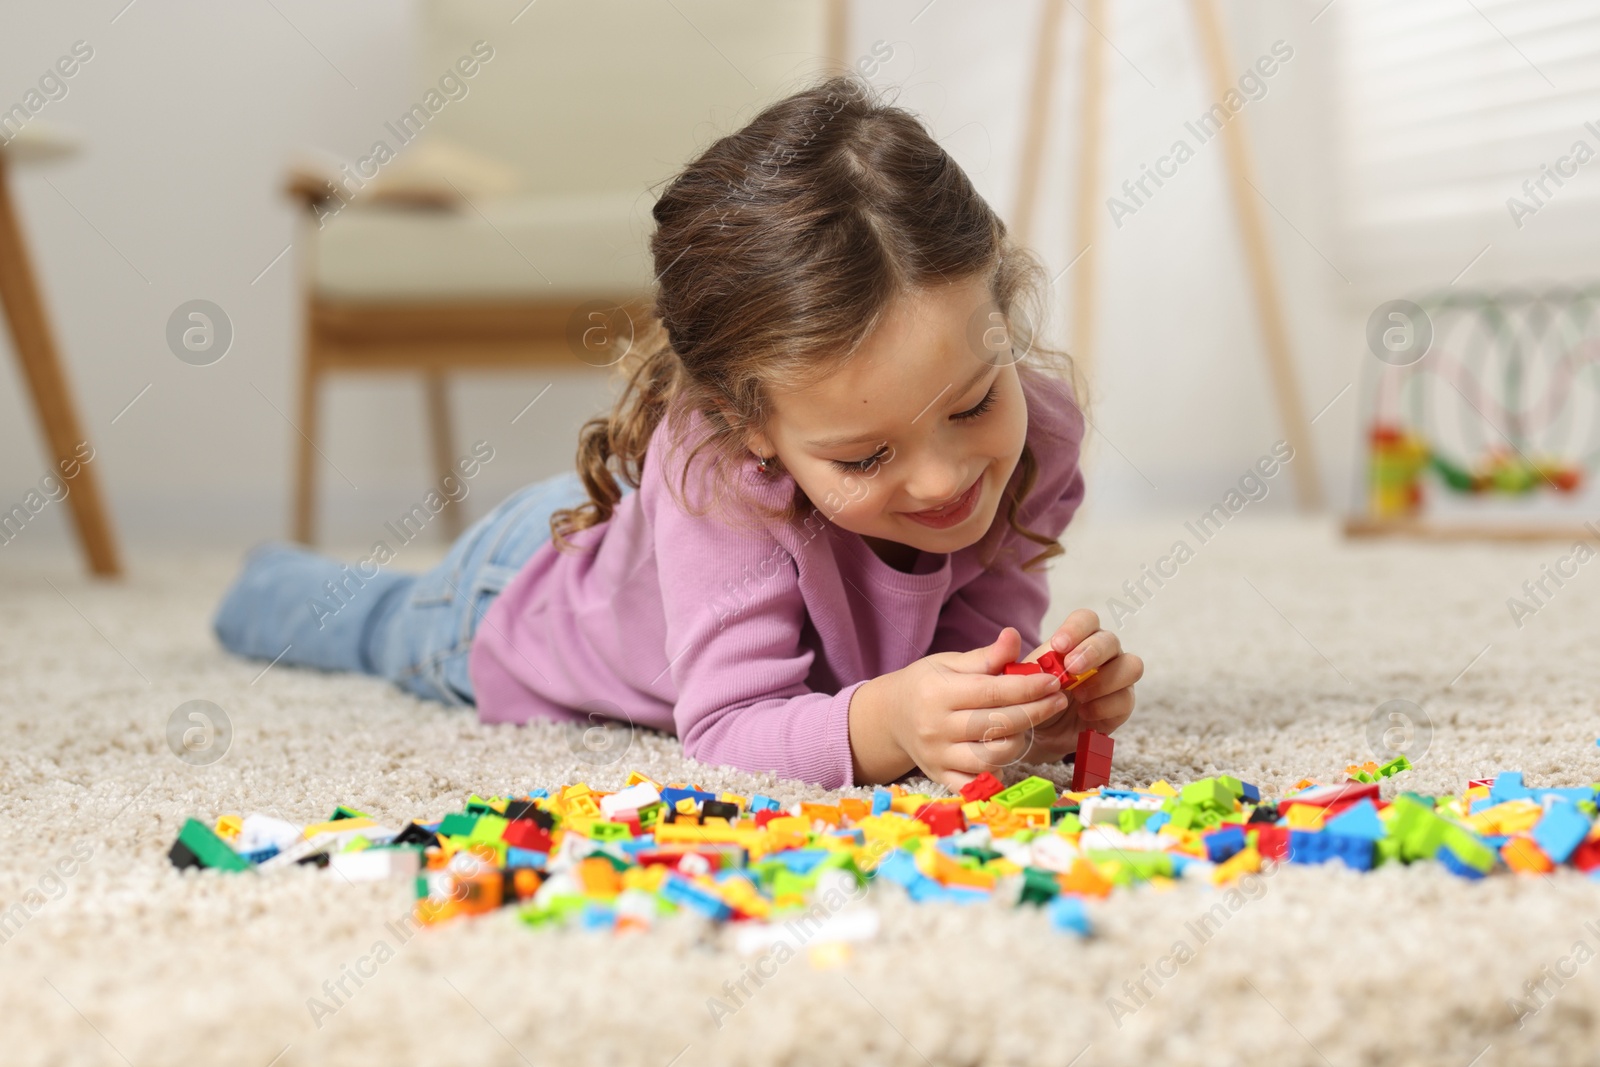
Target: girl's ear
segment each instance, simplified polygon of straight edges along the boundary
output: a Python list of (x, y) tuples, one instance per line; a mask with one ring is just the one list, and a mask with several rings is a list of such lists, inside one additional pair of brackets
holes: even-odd
[(769, 439), (759, 428), (743, 420), (727, 406), (719, 404), (718, 408), (725, 422), (741, 439), (746, 449), (760, 456), (770, 457), (775, 453)]
[(765, 433), (758, 430), (751, 430), (745, 436), (745, 446), (749, 451), (758, 456), (770, 459), (775, 455), (775, 450)]

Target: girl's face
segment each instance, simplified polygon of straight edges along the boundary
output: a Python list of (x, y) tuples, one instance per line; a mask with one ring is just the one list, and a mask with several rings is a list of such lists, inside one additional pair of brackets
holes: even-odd
[(777, 457), (816, 507), (838, 525), (871, 540), (896, 543), (931, 553), (950, 553), (978, 542), (990, 527), (1025, 442), (1028, 414), (1006, 332), (983, 276), (907, 296), (896, 303), (855, 355), (819, 384), (774, 396), (766, 427), (748, 438), (752, 452)]

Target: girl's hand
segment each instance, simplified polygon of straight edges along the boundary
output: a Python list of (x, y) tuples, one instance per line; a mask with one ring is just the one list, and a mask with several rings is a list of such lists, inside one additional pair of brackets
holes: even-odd
[(857, 784), (891, 781), (916, 766), (931, 779), (955, 790), (983, 772), (1020, 762), (1029, 750), (1034, 728), (1066, 712), (1070, 703), (1051, 674), (1001, 675), (1003, 665), (1017, 660), (1021, 650), (1021, 637), (1014, 628), (1005, 627), (994, 644), (964, 653), (942, 652), (920, 659), (900, 670), (870, 680), (858, 688), (850, 704), (849, 727)]
[(1134, 707), (1133, 685), (1142, 677), (1144, 663), (1138, 656), (1123, 652), (1116, 634), (1100, 629), (1098, 617), (1092, 610), (1080, 609), (1071, 613), (1038, 654), (1052, 648), (1063, 656), (1066, 669), (1074, 675), (1096, 667), (1097, 673), (1067, 694), (1071, 699), (1070, 708), (1035, 728), (1025, 762), (1056, 762), (1075, 750), (1078, 732), (1090, 728), (1109, 734), (1129, 718)]

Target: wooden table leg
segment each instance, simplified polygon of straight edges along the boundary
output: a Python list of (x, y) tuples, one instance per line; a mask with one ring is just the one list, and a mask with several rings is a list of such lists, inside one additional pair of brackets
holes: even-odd
[[(122, 567), (98, 480), (97, 466), (77, 461), (77, 450), (85, 441), (27, 252), (11, 195), (6, 160), (0, 154), (0, 299), (52, 458), (52, 473), (58, 474), (69, 487), (68, 497), (75, 527), (93, 574), (105, 577), (121, 576)], [(75, 468), (75, 476), (69, 479), (64, 475)]]

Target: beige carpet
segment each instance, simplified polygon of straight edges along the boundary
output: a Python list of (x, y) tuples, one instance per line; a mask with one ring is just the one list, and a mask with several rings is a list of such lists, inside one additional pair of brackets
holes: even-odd
[[(447, 811), (469, 794), (579, 779), (614, 789), (629, 768), (792, 800), (816, 792), (792, 783), (685, 763), (672, 739), (639, 736), (627, 759), (595, 773), (573, 754), (573, 730), (482, 727), (466, 712), (416, 703), (375, 680), (271, 668), (227, 658), (209, 637), (209, 611), (235, 566), (233, 558), (134, 555), (132, 578), (119, 587), (86, 582), (68, 556), (36, 558), (9, 548), (0, 557), (1, 912), (26, 919), (0, 947), (5, 1064), (640, 1064), (1333, 1064), (1577, 1063), (1596, 1059), (1600, 885), (1576, 875), (1466, 883), (1431, 865), (1358, 876), (1339, 869), (1283, 868), (1222, 913), (1222, 927), (1202, 943), (1191, 926), (1224, 898), (1202, 885), (1122, 893), (1089, 908), (1097, 933), (1087, 942), (1054, 933), (1037, 911), (913, 906), (887, 887), (874, 893), (883, 931), (839, 969), (814, 969), (802, 954), (757, 988), (727, 935), (687, 918), (629, 937), (529, 930), (507, 913), (424, 932), (402, 943), (387, 924), (408, 912), (410, 884), (352, 884), (307, 868), (274, 877), (177, 874), (164, 856), (185, 815), (259, 810), (309, 822), (343, 801), (390, 820)], [(1584, 569), (1518, 630), (1505, 601), (1566, 549), (1344, 544), (1327, 528), (1244, 514), (1199, 552), (1122, 627), (1126, 644), (1149, 659), (1137, 716), (1118, 734), (1116, 785), (1230, 772), (1274, 790), (1369, 757), (1366, 722), (1381, 702), (1411, 699), (1432, 719), (1431, 750), (1397, 786), (1443, 792), (1500, 768), (1521, 768), (1536, 785), (1576, 785), (1600, 778), (1599, 563)], [(1075, 531), (1056, 577), (1057, 607), (1098, 606), (1188, 532), (1176, 520)], [(192, 698), (216, 701), (233, 721), (232, 750), (207, 768), (180, 764), (164, 742), (170, 712)], [(382, 942), (393, 952), (319, 1027), (307, 1002)], [(1519, 1026), (1509, 1000), (1545, 980), (1544, 1007)], [(712, 996), (738, 1009), (718, 1027), (706, 1008)]]

